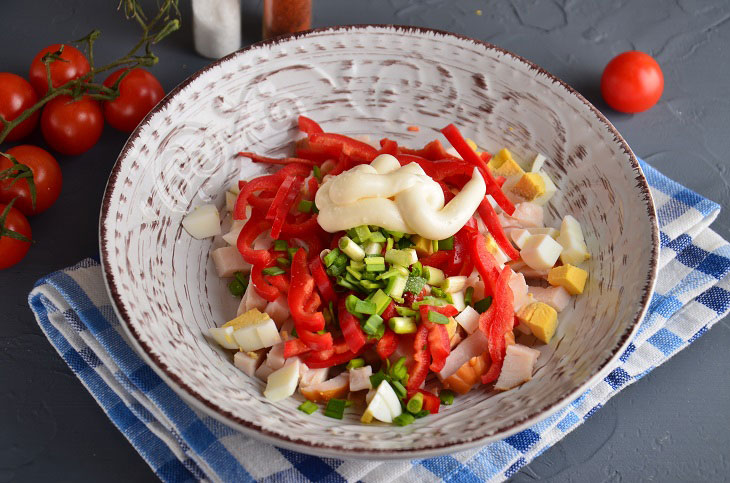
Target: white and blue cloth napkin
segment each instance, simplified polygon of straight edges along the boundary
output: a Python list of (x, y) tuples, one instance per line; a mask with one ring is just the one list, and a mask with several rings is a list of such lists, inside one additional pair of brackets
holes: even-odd
[(513, 436), (477, 449), (434, 458), (399, 462), (353, 461), (315, 457), (277, 448), (249, 438), (188, 406), (130, 347), (106, 293), (99, 264), (89, 259), (39, 280), (28, 300), (45, 335), (114, 423), (163, 481), (176, 482), (199, 480), (224, 481), (361, 481), (365, 482), (498, 481), (508, 478), (599, 410), (608, 399), (693, 342), (730, 310), (730, 244), (708, 228), (718, 214), (721, 207), (667, 178), (648, 165), (642, 164), (656, 203), (661, 233), (661, 252), (658, 282), (647, 314), (637, 334), (610, 374), (563, 410)]

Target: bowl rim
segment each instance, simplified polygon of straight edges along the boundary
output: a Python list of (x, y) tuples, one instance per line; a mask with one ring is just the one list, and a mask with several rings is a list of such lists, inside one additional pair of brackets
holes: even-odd
[[(659, 231), (654, 201), (647, 181), (636, 157), (624, 138), (607, 118), (581, 94), (572, 87), (543, 68), (517, 54), (490, 43), (461, 34), (433, 28), (392, 24), (352, 24), (318, 28), (263, 40), (233, 52), (211, 63), (189, 76), (170, 91), (145, 117), (130, 135), (113, 166), (104, 191), (99, 220), (100, 261), (105, 286), (120, 324), (137, 352), (168, 385), (187, 402), (204, 413), (246, 434), (277, 446), (314, 455), (338, 458), (396, 460), (437, 456), (469, 449), (500, 440), (526, 429), (562, 409), (607, 375), (615, 362), (623, 353), (636, 332), (648, 308), (657, 278), (659, 251)], [(629, 158), (630, 165), (636, 173), (636, 186), (643, 198), (650, 222), (652, 246), (649, 262), (650, 269), (640, 301), (640, 309), (619, 339), (611, 355), (600, 364), (598, 370), (575, 389), (556, 401), (541, 407), (529, 415), (499, 429), (491, 435), (413, 449), (409, 448), (383, 449), (372, 448), (355, 450), (343, 446), (337, 447), (274, 433), (252, 421), (247, 421), (217, 406), (215, 402), (204, 397), (169, 370), (166, 364), (154, 354), (131, 323), (109, 263), (111, 255), (107, 249), (107, 232), (105, 224), (110, 214), (111, 196), (119, 177), (121, 166), (132, 146), (140, 136), (141, 130), (153, 116), (164, 109), (178, 93), (206, 72), (244, 53), (324, 32), (342, 33), (367, 30), (372, 28), (390, 30), (394, 33), (434, 34), (466, 41), (513, 58), (565, 89), (583, 103), (614, 137), (615, 141)]]

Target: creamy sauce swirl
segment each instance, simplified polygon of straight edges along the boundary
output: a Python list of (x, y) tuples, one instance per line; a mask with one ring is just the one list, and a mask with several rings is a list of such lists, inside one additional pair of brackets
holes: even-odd
[(428, 176), (418, 164), (411, 163), (401, 167), (397, 159), (390, 155), (384, 154), (379, 156), (369, 165), (360, 165), (326, 180), (317, 192), (315, 200), (319, 212), (318, 222), (325, 231), (334, 232), (345, 230), (361, 225), (375, 225), (389, 230), (421, 235), (427, 239), (440, 240), (452, 236), (463, 227), (474, 213), (486, 192), (485, 182), (475, 167), (471, 179), (447, 205), (440, 185)]

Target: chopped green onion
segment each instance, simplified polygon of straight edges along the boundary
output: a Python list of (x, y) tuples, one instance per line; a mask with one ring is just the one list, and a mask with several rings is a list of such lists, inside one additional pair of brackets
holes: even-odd
[(365, 253), (363, 249), (356, 243), (352, 239), (347, 236), (344, 236), (339, 239), (339, 249), (352, 259), (357, 261), (361, 261), (365, 258)]
[(449, 318), (444, 315), (434, 311), (429, 310), (428, 313), (428, 321), (435, 323), (444, 325), (449, 323)]
[(439, 251), (439, 241), (437, 240), (432, 240), (432, 250), (434, 253), (438, 251)]
[(422, 410), (412, 416), (416, 417), (415, 418), (415, 419), (419, 419), (427, 416), (431, 413), (427, 410)]
[(389, 373), (393, 379), (403, 381), (407, 380), (408, 376), (406, 365), (407, 357), (402, 357), (390, 368)]
[(394, 299), (402, 297), (407, 283), (407, 277), (400, 275), (393, 277), (389, 278), (385, 289), (385, 293)]
[(412, 415), (408, 413), (402, 413), (402, 414), (394, 418), (393, 419), (393, 423), (398, 426), (406, 426), (411, 424), (416, 421), (415, 420), (416, 418)]
[(384, 330), (383, 320), (379, 315), (373, 314), (363, 323), (362, 328), (365, 333), (372, 336), (377, 335), (381, 326)]
[(378, 340), (383, 337), (386, 328), (384, 323), (378, 327), (378, 328), (375, 334), (370, 337), (376, 340)]
[(454, 398), (455, 397), (454, 393), (450, 390), (443, 389), (439, 394), (439, 397), (442, 404), (447, 405), (449, 405), (453, 404)]
[(237, 278), (228, 283), (228, 288), (230, 292), (233, 296), (239, 297), (243, 296), (246, 290), (246, 286), (243, 285)]
[(416, 262), (412, 264), (411, 271), (411, 275), (415, 277), (429, 278), (427, 276), (423, 275), (423, 267), (421, 263), (417, 261)]
[(395, 308), (397, 313), (401, 316), (406, 317), (411, 317), (415, 316), (418, 312), (407, 307), (397, 306)]
[(381, 284), (378, 283), (373, 281), (368, 280), (364, 278), (361, 282), (360, 282), (364, 289), (369, 290), (375, 290), (381, 288)]
[(326, 270), (327, 274), (331, 276), (336, 277), (342, 275), (344, 271), (345, 272), (346, 268), (344, 267), (337, 266), (333, 264), (333, 265)]
[(391, 317), (388, 322), (391, 329), (397, 334), (404, 334), (415, 333), (417, 330), (417, 328), (414, 317)]
[(365, 242), (369, 240), (371, 235), (371, 231), (367, 225), (361, 225), (353, 229), (356, 236), (361, 243)]
[(382, 250), (382, 244), (380, 243), (370, 241), (365, 245), (363, 247), (364, 252), (365, 250), (366, 256), (376, 255), (376, 256), (381, 254)]
[(381, 232), (377, 231), (376, 232), (372, 232), (370, 236), (368, 241), (378, 243), (384, 243), (386, 242), (386, 238)]
[(356, 358), (350, 360), (347, 365), (346, 368), (348, 370), (360, 368), (365, 366), (365, 362), (364, 359), (360, 358)]
[(301, 200), (298, 205), (297, 208), (299, 212), (305, 213), (309, 213), (312, 211), (314, 204), (312, 201), (306, 200)]
[(486, 312), (488, 310), (492, 303), (492, 296), (488, 296), (483, 299), (473, 304), (474, 309), (481, 314), (482, 313)]
[(377, 309), (375, 303), (371, 301), (362, 300), (358, 300), (355, 305), (355, 311), (362, 314), (375, 314)]
[(431, 294), (436, 297), (443, 298), (445, 299), (446, 298), (446, 294), (444, 291), (437, 287), (432, 287), (431, 290)]
[(394, 239), (392, 238), (388, 238), (386, 242), (386, 251), (390, 250), (393, 248), (394, 244)]
[(322, 181), (322, 177), (321, 170), (319, 166), (315, 165), (314, 167), (313, 165), (313, 176), (320, 182)]
[(408, 277), (409, 273), (407, 269), (401, 266), (393, 265), (389, 270), (379, 275), (378, 275), (377, 279), (386, 279), (397, 276)]
[(371, 265), (378, 265), (386, 263), (384, 257), (380, 256), (372, 256), (374, 257), (369, 257), (364, 259), (364, 262), (366, 266)]
[(279, 251), (286, 252), (289, 247), (288, 248), (288, 243), (284, 240), (275, 240), (273, 245), (274, 251)]
[(297, 338), (298, 338), (298, 334), (296, 330), (296, 328), (292, 328), (291, 333), (290, 333), (292, 337)]
[(401, 399), (406, 397), (407, 393), (406, 389), (401, 382), (396, 380), (391, 382), (391, 385), (395, 391), (397, 396)]
[(411, 307), (413, 310), (417, 310), (421, 305), (444, 306), (447, 305), (446, 301), (430, 296), (426, 296), (420, 301), (414, 301)]
[(365, 280), (369, 280), (374, 282), (378, 280), (378, 276), (380, 272), (377, 272), (366, 271), (362, 272), (362, 278)]
[(360, 291), (359, 287), (349, 282), (343, 278), (342, 277), (338, 277), (336, 281), (336, 285), (337, 284), (348, 289), (353, 290)]
[(402, 237), (404, 238), (400, 238), (397, 242), (396, 245), (398, 249), (405, 249), (410, 247), (414, 245), (414, 244), (409, 238), (405, 237)]
[(380, 289), (373, 293), (370, 299), (376, 306), (376, 314), (381, 315), (391, 302), (391, 298), (387, 295)]
[(342, 399), (332, 398), (328, 402), (324, 412), (325, 416), (336, 419), (343, 419), (344, 411), (348, 401)]
[(345, 302), (345, 306), (347, 311), (353, 315), (358, 316), (360, 312), (357, 312), (356, 307), (357, 303), (361, 301), (360, 300), (357, 296), (351, 294), (346, 297)]
[(360, 280), (362, 279), (362, 274), (361, 272), (354, 269), (350, 266), (347, 266), (346, 269), (347, 272), (355, 278), (355, 279)]
[(424, 398), (422, 393), (418, 392), (412, 396), (408, 401), (406, 407), (407, 411), (414, 414), (415, 414), (422, 410)]
[(445, 279), (441, 286), (444, 292), (450, 293), (459, 292), (465, 288), (466, 284), (467, 276), (452, 276)]
[(359, 271), (363, 271), (365, 268), (365, 263), (361, 261), (350, 260), (350, 261), (349, 265), (355, 270)]
[(445, 276), (443, 271), (437, 268), (429, 266), (423, 266), (423, 277), (426, 278), (428, 283), (433, 286), (442, 284), (441, 283), (445, 280)]
[(289, 258), (281, 257), (277, 257), (276, 259), (277, 263), (278, 263), (283, 266), (286, 267), (291, 265), (291, 261)]
[(286, 273), (284, 270), (278, 267), (269, 267), (262, 270), (262, 274), (265, 275), (269, 275), (273, 276), (276, 275), (280, 275)]
[(402, 232), (394, 231), (385, 229), (384, 231), (389, 235), (393, 237), (394, 239), (398, 240), (404, 237), (406, 235)]
[(409, 276), (407, 280), (405, 285), (404, 292), (408, 292), (417, 295), (421, 292), (423, 288), (426, 284), (426, 279), (416, 276)]
[(394, 265), (398, 265), (404, 267), (408, 267), (417, 261), (417, 255), (415, 254), (415, 250), (400, 250), (392, 249), (387, 251), (386, 251), (384, 259), (387, 262)]
[(453, 250), (454, 248), (454, 236), (442, 240), (438, 240), (438, 249), (441, 250)]
[(366, 271), (371, 272), (381, 272), (385, 271), (386, 268), (385, 264), (368, 264), (370, 265), (366, 265)]
[(385, 373), (381, 370), (376, 373), (370, 376), (370, 381), (373, 388), (377, 389), (380, 384), (387, 379), (387, 377)]
[(328, 267), (332, 265), (338, 257), (340, 253), (339, 249), (335, 248), (328, 253), (324, 256), (323, 261), (326, 267)]
[(474, 290), (474, 287), (470, 286), (466, 288), (464, 299), (465, 305), (469, 306), (472, 302)]
[(297, 409), (309, 415), (313, 414), (318, 408), (318, 405), (309, 400), (307, 400), (301, 404)]
[(293, 257), (299, 249), (299, 247), (291, 247), (287, 249), (287, 252), (292, 259)]

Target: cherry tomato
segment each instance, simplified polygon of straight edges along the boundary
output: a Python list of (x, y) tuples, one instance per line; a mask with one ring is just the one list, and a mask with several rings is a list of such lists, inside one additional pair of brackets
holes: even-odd
[[(0, 73), (0, 115), (8, 121), (14, 120), (25, 110), (31, 107), (38, 101), (38, 97), (35, 91), (29, 82), (17, 75), (10, 73)], [(35, 128), (38, 122), (40, 112), (36, 111), (33, 115), (14, 128), (8, 134), (5, 141), (16, 141), (30, 134)]]
[(51, 148), (63, 154), (76, 155), (83, 153), (95, 145), (101, 135), (103, 128), (103, 114), (98, 102), (86, 97), (74, 101), (68, 96), (58, 96), (47, 103), (41, 116), (41, 128), (44, 138)]
[[(147, 114), (164, 96), (164, 90), (158, 80), (149, 72), (141, 68), (135, 68), (124, 77), (119, 85), (120, 93), (119, 98), (104, 103), (104, 117), (111, 126), (123, 132), (132, 132)], [(124, 68), (113, 72), (104, 82), (104, 86), (111, 87), (123, 73), (129, 69)]]
[[(0, 181), (0, 202), (8, 203), (15, 198), (17, 198), (13, 207), (19, 210), (26, 216), (38, 214), (48, 209), (56, 200), (60, 194), (62, 186), (62, 175), (60, 167), (54, 157), (46, 151), (38, 147), (30, 145), (18, 145), (5, 152), (14, 157), (18, 162), (29, 167), (32, 172), (36, 190), (36, 206), (34, 211), (27, 181), (23, 178), (12, 183), (10, 179)], [(14, 165), (10, 159), (4, 156), (0, 156), (0, 171), (10, 168)]]
[[(51, 63), (50, 67), (52, 84), (55, 88), (71, 80), (81, 77), (90, 71), (90, 65), (84, 54), (75, 47), (68, 45), (64, 45), (64, 49), (61, 58), (66, 61), (57, 60)], [(30, 65), (29, 79), (38, 96), (44, 96), (48, 88), (45, 66), (42, 59), (45, 54), (55, 52), (59, 50), (62, 44), (53, 44), (41, 50), (35, 57)]]
[(637, 51), (629, 51), (618, 55), (609, 62), (605, 68), (601, 80), (601, 88), (602, 94), (607, 104), (616, 110), (627, 113), (634, 113), (646, 110), (654, 106), (662, 95), (664, 84), (664, 79), (660, 66), (652, 57), (645, 53)]
[[(8, 213), (4, 223), (0, 223), (2, 225), (0, 239), (0, 270), (8, 268), (16, 264), (24, 258), (31, 246), (30, 242), (23, 241), (7, 236), (6, 230), (10, 230), (20, 234), (29, 239), (32, 239), (32, 234), (30, 224), (24, 215), (14, 207), (11, 207)], [(8, 205), (0, 204), (0, 217)]]

